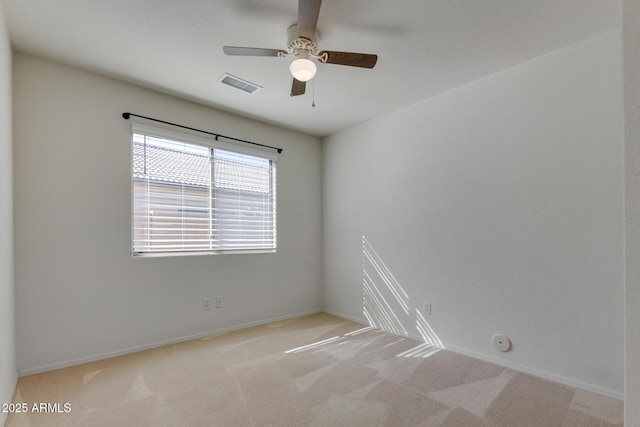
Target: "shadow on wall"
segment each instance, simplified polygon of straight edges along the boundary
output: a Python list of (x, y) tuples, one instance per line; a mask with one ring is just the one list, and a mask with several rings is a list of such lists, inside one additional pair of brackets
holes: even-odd
[(397, 355), (399, 357), (419, 357), (426, 358), (444, 349), (444, 345), (418, 308), (412, 311), (409, 296), (365, 236), (362, 236), (363, 267), (363, 313), (372, 327), (403, 336), (409, 335), (405, 326), (414, 324), (424, 343)]

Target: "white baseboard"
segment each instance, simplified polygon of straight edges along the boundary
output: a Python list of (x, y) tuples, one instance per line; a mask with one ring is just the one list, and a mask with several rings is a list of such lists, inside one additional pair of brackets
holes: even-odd
[[(16, 373), (13, 378), (12, 385), (9, 390), (7, 390), (5, 396), (0, 397), (0, 404), (4, 403), (8, 403), (12, 402), (14, 397), (17, 386), (18, 378), (18, 374)], [(0, 411), (0, 426), (4, 426), (7, 420), (8, 414)]]
[(492, 363), (532, 375), (572, 387), (589, 391), (616, 399), (620, 400), (624, 400), (624, 392), (614, 390), (593, 384), (556, 374), (534, 368), (528, 366), (499, 359), (480, 353), (444, 343), (445, 348), (450, 351)]
[(338, 317), (340, 317), (363, 325), (367, 325), (369, 324), (368, 320), (364, 317), (357, 317), (348, 315), (330, 310), (327, 309), (323, 309), (322, 312)]
[[(323, 312), (353, 321), (360, 324), (368, 325), (367, 319), (362, 317), (349, 315), (326, 309), (316, 309), (308, 311), (235, 325), (231, 327), (216, 329), (201, 333), (123, 349), (82, 358), (31, 368), (19, 372), (20, 377), (109, 358), (177, 343), (220, 334), (236, 330), (312, 314)], [(445, 349), (464, 355), (553, 381), (573, 387), (586, 390), (624, 401), (624, 392), (610, 389), (523, 365), (502, 360), (481, 353), (444, 343)], [(422, 342), (422, 338), (414, 334), (409, 334), (409, 338)], [(6, 414), (0, 414), (0, 425), (4, 425)], [(13, 389), (15, 393), (18, 376), (16, 376)], [(13, 395), (8, 398), (12, 399)]]
[[(620, 400), (624, 400), (624, 392), (610, 389), (563, 376), (516, 363), (513, 363), (484, 354), (444, 343), (444, 348), (450, 351), (508, 368), (539, 377), (562, 384), (596, 393)], [(369, 323), (366, 319), (344, 314), (330, 310), (324, 309), (323, 311), (329, 314), (347, 319), (365, 325)], [(417, 341), (423, 342), (423, 338), (415, 334), (409, 333), (408, 337)]]
[(212, 330), (192, 335), (175, 338), (122, 349), (95, 355), (70, 360), (31, 368), (23, 370), (18, 373), (20, 377), (68, 367), (95, 361), (137, 352), (196, 339), (218, 335), (236, 330), (275, 322), (322, 312), (320, 308), (313, 310), (275, 317), (252, 322), (244, 323), (229, 327)]

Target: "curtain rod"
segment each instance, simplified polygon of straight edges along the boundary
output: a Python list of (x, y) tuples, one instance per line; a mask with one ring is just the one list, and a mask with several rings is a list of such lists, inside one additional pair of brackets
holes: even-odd
[(231, 140), (254, 145), (272, 149), (277, 150), (278, 153), (280, 153), (284, 150), (281, 148), (275, 147), (262, 144), (240, 139), (219, 134), (207, 131), (185, 126), (161, 120), (132, 113), (128, 112), (122, 113), (122, 117), (127, 120), (132, 116), (165, 124), (207, 134), (214, 136), (217, 141), (219, 137)]

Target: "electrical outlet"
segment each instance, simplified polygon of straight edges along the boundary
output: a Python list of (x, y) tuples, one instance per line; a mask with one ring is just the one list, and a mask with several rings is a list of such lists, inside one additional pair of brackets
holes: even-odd
[(429, 303), (425, 303), (424, 306), (423, 311), (424, 315), (429, 316), (431, 316), (431, 304)]
[(216, 297), (215, 302), (216, 308), (223, 308), (223, 297)]
[(207, 298), (202, 300), (202, 307), (204, 311), (206, 311), (210, 310), (210, 305), (211, 299), (209, 298)]

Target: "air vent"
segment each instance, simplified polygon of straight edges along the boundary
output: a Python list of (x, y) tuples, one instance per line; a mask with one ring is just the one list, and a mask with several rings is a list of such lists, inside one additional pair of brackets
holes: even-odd
[(247, 93), (252, 94), (263, 88), (260, 86), (255, 84), (234, 76), (227, 73), (224, 73), (218, 80), (219, 83), (227, 85), (243, 91)]

